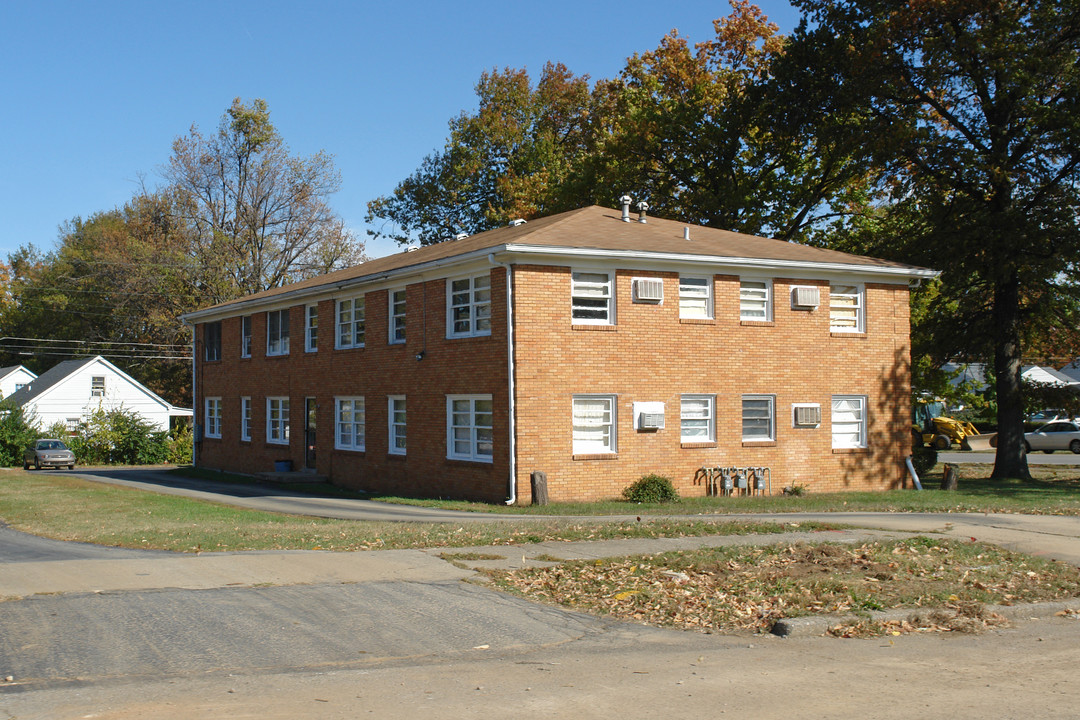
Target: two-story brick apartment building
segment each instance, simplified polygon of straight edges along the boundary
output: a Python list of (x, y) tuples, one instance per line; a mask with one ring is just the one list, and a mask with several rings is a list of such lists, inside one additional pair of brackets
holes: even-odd
[(929, 270), (839, 252), (651, 218), (645, 222), (594, 206), (386, 257), (330, 274), (188, 314), (184, 320), (195, 328), (195, 396), (198, 466), (253, 473), (272, 469), (278, 460), (310, 468), (339, 485), (409, 494), (529, 502), (531, 472), (544, 471), (552, 501), (612, 497), (645, 473), (669, 475), (683, 495), (705, 493), (697, 471), (704, 466), (768, 466), (773, 488), (799, 484), (812, 491), (901, 487), (910, 446), (908, 285), (936, 274)]

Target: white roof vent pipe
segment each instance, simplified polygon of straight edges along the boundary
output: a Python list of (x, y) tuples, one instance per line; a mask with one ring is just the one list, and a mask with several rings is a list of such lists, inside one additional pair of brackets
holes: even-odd
[(514, 227), (526, 224), (527, 220), (518, 218), (518, 219), (513, 220), (508, 224), (513, 227)]
[(632, 202), (632, 198), (628, 194), (624, 194), (619, 200), (621, 204), (622, 212), (622, 222), (631, 222), (630, 213), (630, 206)]
[(649, 204), (645, 201), (641, 201), (637, 203), (637, 208), (639, 212), (639, 217), (638, 222), (643, 224), (647, 222), (646, 217), (646, 213), (649, 208)]
[(689, 241), (691, 240), (690, 235), (690, 227), (685, 225), (683, 235), (683, 239)]
[(466, 238), (469, 237), (469, 233), (463, 232), (459, 232), (461, 233), (457, 233), (454, 237), (455, 240), (461, 240)]

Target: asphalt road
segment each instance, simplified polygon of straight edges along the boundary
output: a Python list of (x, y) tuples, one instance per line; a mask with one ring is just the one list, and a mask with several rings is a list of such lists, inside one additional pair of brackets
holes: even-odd
[[(767, 720), (797, 718), (1056, 718), (1072, 716), (1080, 699), (1074, 668), (1080, 661), (1080, 627), (1073, 615), (1052, 616), (981, 636), (909, 636), (861, 640), (717, 636), (655, 629), (610, 621), (521, 600), (463, 580), (471, 575), (418, 550), (377, 553), (243, 553), (243, 565), (308, 567), (332, 563), (306, 580), (257, 582), (236, 572), (197, 589), (169, 579), (168, 566), (225, 569), (242, 554), (208, 554), (196, 557), (55, 543), (0, 529), (0, 578), (27, 575), (20, 568), (85, 574), (76, 585), (91, 587), (118, 567), (149, 582), (142, 590), (104, 584), (96, 591), (34, 593), (0, 602), (0, 719), (161, 720), (180, 717), (341, 718), (425, 715), (432, 718), (514, 717), (625, 718), (746, 716)], [(1080, 564), (1080, 518), (862, 513), (830, 515), (833, 520), (900, 531), (931, 531), (962, 538), (977, 537)], [(111, 481), (230, 502), (269, 501), (278, 507), (311, 510), (306, 498), (272, 488), (196, 485), (144, 471), (110, 471)], [(422, 508), (384, 508), (382, 503), (349, 500), (314, 510), (381, 514), (384, 510), (427, 519)], [(370, 560), (386, 565), (396, 557), (392, 573), (345, 575), (343, 568)], [(597, 543), (592, 556), (627, 553), (627, 546)], [(533, 558), (560, 552), (554, 543)]]

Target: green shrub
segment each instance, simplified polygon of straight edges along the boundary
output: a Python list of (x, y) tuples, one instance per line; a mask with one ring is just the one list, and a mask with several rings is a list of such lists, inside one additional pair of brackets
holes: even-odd
[(639, 503), (660, 503), (675, 502), (679, 500), (679, 495), (669, 478), (655, 474), (649, 474), (642, 477), (636, 482), (624, 489), (623, 496), (627, 501)]
[(24, 451), (39, 436), (39, 432), (33, 423), (24, 413), (21, 407), (14, 405), (4, 399), (0, 404), (0, 466), (14, 466), (22, 464)]
[(938, 453), (934, 448), (927, 446), (913, 448), (912, 456), (912, 463), (920, 480), (938, 463)]
[(193, 431), (190, 424), (181, 424), (171, 430), (169, 434), (168, 445), (168, 450), (166, 462), (173, 464), (188, 464), (192, 463), (193, 441)]
[(77, 434), (69, 439), (69, 444), (81, 464), (100, 465), (129, 464), (161, 464), (168, 460), (171, 450), (169, 433), (156, 430), (153, 425), (136, 412), (122, 409), (110, 410), (99, 409), (91, 414), (80, 424)]

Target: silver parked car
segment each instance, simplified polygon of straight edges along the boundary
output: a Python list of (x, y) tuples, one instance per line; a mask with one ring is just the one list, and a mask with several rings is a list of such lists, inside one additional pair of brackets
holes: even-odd
[(1056, 450), (1068, 450), (1080, 455), (1080, 425), (1071, 421), (1054, 421), (1042, 426), (1033, 432), (1025, 433), (1025, 446), (1028, 452), (1035, 450), (1041, 450), (1050, 454)]
[(25, 450), (23, 464), (24, 470), (28, 470), (32, 464), (39, 471), (42, 467), (67, 467), (74, 470), (76, 460), (74, 454), (63, 441), (53, 438), (43, 438), (35, 441), (33, 445)]

